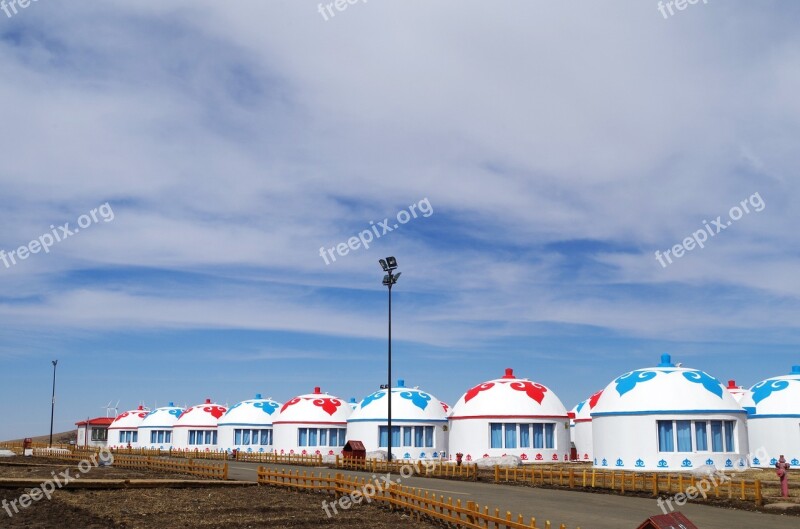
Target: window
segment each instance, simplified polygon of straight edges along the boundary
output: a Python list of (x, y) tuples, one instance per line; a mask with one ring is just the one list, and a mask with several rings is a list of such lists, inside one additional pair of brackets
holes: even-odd
[(319, 446), (327, 446), (327, 438), (328, 430), (326, 429), (320, 429), (319, 436)]
[(725, 445), (727, 452), (735, 452), (734, 433), (734, 421), (724, 421)]
[(136, 443), (138, 440), (138, 431), (120, 431), (119, 434), (120, 443), (123, 444), (132, 443)]
[(658, 442), (659, 452), (674, 452), (673, 423), (672, 421), (657, 421), (658, 429)]
[(555, 449), (555, 423), (490, 423), (490, 448), (520, 448)]
[[(411, 426), (397, 427), (393, 426), (392, 447), (434, 447), (434, 426)], [(379, 447), (387, 447), (387, 426), (379, 426)], [(342, 441), (346, 430), (342, 429), (340, 432), (340, 441)]]
[(703, 421), (695, 421), (695, 428), (696, 450), (699, 451), (708, 451), (707, 426), (707, 422)]
[(659, 452), (674, 452), (677, 445), (677, 452), (708, 452), (710, 443), (711, 452), (735, 452), (735, 421), (727, 421), (715, 420), (709, 421), (667, 420), (657, 422)]
[(723, 452), (722, 427), (722, 421), (711, 421), (711, 428), (712, 452)]
[(152, 430), (150, 433), (150, 444), (162, 444), (171, 442), (171, 432), (164, 430)]
[(530, 424), (520, 424), (520, 439), (519, 444), (520, 448), (530, 448)]
[(234, 429), (234, 445), (241, 446), (255, 445), (267, 446), (272, 444), (272, 429)]
[(677, 443), (678, 452), (692, 452), (692, 448), (691, 425), (692, 421), (680, 420), (681, 421), (676, 421)]
[(504, 424), (505, 441), (504, 448), (517, 448), (517, 424), (513, 423)]
[[(332, 428), (328, 429), (322, 428), (298, 428), (298, 446), (305, 447), (305, 446), (312, 447), (324, 447), (328, 446), (333, 447), (340, 446), (344, 446), (345, 443), (346, 429), (340, 428)], [(269, 432), (269, 444), (272, 444), (272, 430), (264, 430)], [(381, 435), (384, 436), (386, 432), (382, 432)]]
[(490, 446), (492, 448), (503, 448), (502, 437), (502, 425), (498, 423), (490, 423), (490, 435), (491, 439)]
[(108, 437), (108, 430), (101, 428), (91, 428), (91, 441), (107, 441)]
[(189, 438), (188, 445), (216, 445), (218, 440), (218, 435), (216, 430), (189, 430)]

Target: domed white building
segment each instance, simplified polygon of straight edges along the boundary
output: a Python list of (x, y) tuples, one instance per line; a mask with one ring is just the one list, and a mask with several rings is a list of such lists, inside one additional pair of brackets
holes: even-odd
[(754, 385), (748, 394), (741, 402), (748, 414), (748, 430), (751, 449), (755, 455), (752, 459), (752, 465), (758, 467), (773, 467), (782, 454), (793, 467), (800, 467), (800, 366), (793, 366), (791, 374), (767, 379)]
[(168, 406), (158, 408), (152, 411), (143, 419), (138, 428), (139, 434), (139, 442), (138, 446), (142, 448), (168, 450), (172, 448), (173, 444), (173, 427), (184, 410), (170, 402)]
[(210, 399), (206, 399), (205, 403), (190, 407), (180, 415), (173, 428), (173, 447), (177, 449), (189, 450), (214, 451), (218, 449), (218, 421), (227, 411), (226, 407), (213, 403)]
[[(417, 388), (407, 388), (403, 380), (398, 380), (397, 386), (391, 389), (392, 421), (392, 459), (425, 460), (446, 458), (448, 438), (446, 430), (448, 407), (434, 396)], [(388, 408), (387, 389), (382, 389), (364, 398), (347, 420), (347, 439), (361, 441), (368, 452), (388, 449), (389, 434), (388, 429)]]
[(218, 421), (218, 445), (221, 449), (229, 451), (236, 450), (248, 452), (271, 452), (273, 447), (273, 419), (278, 417), (281, 404), (271, 399), (264, 399), (261, 394), (256, 394), (254, 399), (243, 401), (231, 407)]
[(278, 417), (273, 421), (274, 451), (280, 454), (323, 455), (335, 455), (340, 453), (345, 443), (347, 420), (352, 411), (350, 405), (343, 399), (322, 392), (317, 386), (312, 393), (298, 396), (289, 400), (281, 407)]
[(135, 448), (139, 446), (138, 429), (140, 424), (149, 412), (141, 405), (135, 410), (127, 411), (118, 415), (111, 424), (108, 429), (108, 448), (125, 448), (130, 447)]
[(450, 454), (463, 453), (464, 461), (473, 461), (480, 458), (507, 455), (519, 456), (526, 463), (565, 461), (569, 459), (570, 438), (568, 413), (558, 396), (544, 385), (515, 377), (512, 369), (507, 369), (503, 377), (482, 383), (467, 391), (455, 405), (449, 418), (450, 431), (449, 444)]
[(572, 447), (576, 452), (574, 459), (578, 461), (592, 461), (593, 457), (592, 432), (592, 424), (591, 411), (602, 393), (602, 390), (585, 400), (574, 407), (569, 413), (570, 419), (570, 434)]
[(632, 371), (613, 380), (603, 391), (591, 413), (593, 436), (594, 466), (601, 468), (644, 471), (662, 470), (667, 471), (688, 470), (705, 465), (712, 465), (719, 469), (741, 469), (747, 467), (748, 444), (746, 414), (723, 384), (703, 371), (674, 366), (669, 355), (662, 355), (661, 363), (654, 367)]

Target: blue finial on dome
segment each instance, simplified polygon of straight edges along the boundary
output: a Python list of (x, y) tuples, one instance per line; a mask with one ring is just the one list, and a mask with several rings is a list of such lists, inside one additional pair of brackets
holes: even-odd
[(404, 379), (398, 379), (397, 386), (403, 388), (401, 387), (405, 387), (405, 384)]
[(262, 395), (261, 393), (257, 393), (255, 396), (255, 399), (259, 399), (258, 400), (262, 399)]
[(357, 403), (357, 401), (355, 397), (351, 397), (349, 402), (352, 403)]
[(675, 367), (673, 363), (671, 361), (671, 357), (669, 354), (665, 353), (661, 355), (661, 363), (658, 364), (658, 367)]
[(800, 365), (796, 365), (792, 366), (792, 373), (790, 374), (800, 374)]
[(168, 405), (170, 407), (174, 407), (174, 402), (170, 401)]

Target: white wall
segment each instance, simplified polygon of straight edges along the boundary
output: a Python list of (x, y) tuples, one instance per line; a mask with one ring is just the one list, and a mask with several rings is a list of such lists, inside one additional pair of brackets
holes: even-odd
[(748, 426), (750, 449), (758, 462), (753, 461), (751, 465), (762, 468), (774, 467), (773, 458), (777, 460), (781, 455), (785, 455), (786, 461), (790, 463), (795, 459), (799, 462), (793, 464), (794, 468), (800, 466), (800, 417), (762, 418), (752, 418), (748, 419)]
[[(715, 467), (720, 470), (726, 469), (727, 460), (731, 460), (733, 468), (740, 469), (740, 459), (747, 465), (747, 458), (749, 447), (745, 414), (720, 414), (702, 415), (657, 415), (594, 416), (592, 421), (593, 453), (596, 467), (618, 470), (653, 471), (687, 471), (706, 464), (708, 459), (712, 460)], [(736, 452), (658, 452), (657, 420), (736, 420), (734, 435), (736, 439)], [(689, 459), (690, 467), (683, 467), (683, 461)], [(658, 466), (662, 459), (667, 466)]]
[[(433, 447), (424, 447), (402, 446), (403, 442), (402, 429), (400, 438), (401, 446), (392, 446), (393, 459), (429, 460), (445, 458), (449, 457), (448, 446), (449, 436), (444, 427), (448, 424), (444, 422), (406, 422), (393, 420), (392, 427), (429, 426), (434, 428)], [(388, 447), (380, 447), (379, 427), (388, 425), (386, 421), (374, 420), (376, 421), (367, 421), (347, 422), (347, 440), (357, 440), (363, 442), (367, 452), (382, 450), (386, 451)], [(414, 440), (412, 435), (412, 445)]]
[[(496, 419), (458, 419), (449, 421), (449, 444), (450, 454), (463, 453), (465, 461), (474, 461), (486, 455), (493, 457), (505, 455), (513, 455), (521, 457), (525, 463), (552, 463), (556, 460), (561, 461), (569, 458), (570, 448), (569, 419), (508, 419), (498, 418)], [(554, 449), (536, 448), (491, 448), (490, 428), (489, 423), (525, 423), (529, 424), (554, 423)], [(537, 455), (541, 455), (541, 459), (537, 459)]]

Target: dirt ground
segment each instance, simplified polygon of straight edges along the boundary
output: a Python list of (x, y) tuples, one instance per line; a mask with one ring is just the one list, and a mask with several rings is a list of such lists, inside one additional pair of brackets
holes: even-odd
[[(17, 513), (10, 517), (6, 511), (0, 508), (0, 527), (35, 529), (130, 529), (243, 528), (260, 528), (264, 527), (289, 528), (345, 527), (349, 529), (392, 529), (400, 526), (411, 529), (431, 529), (433, 525), (413, 521), (404, 515), (393, 513), (375, 506), (357, 505), (328, 518), (322, 507), (323, 500), (331, 500), (327, 495), (298, 493), (271, 487), (254, 487), (226, 489), (140, 489), (118, 490), (57, 490), (51, 500), (42, 499)], [(53, 470), (67, 468), (63, 463), (40, 461), (35, 462), (46, 466), (13, 466), (0, 464), (0, 477), (22, 477), (49, 478)], [(95, 468), (86, 475), (98, 479), (133, 478), (147, 478), (152, 479), (178, 477), (160, 473), (108, 468)], [(30, 490), (0, 488), (0, 502), (15, 500)]]

